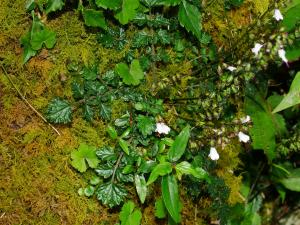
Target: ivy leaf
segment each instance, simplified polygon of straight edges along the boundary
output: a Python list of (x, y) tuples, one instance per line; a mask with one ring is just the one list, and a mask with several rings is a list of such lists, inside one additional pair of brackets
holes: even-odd
[(172, 175), (167, 175), (162, 177), (161, 187), (162, 189), (162, 194), (164, 202), (164, 204), (172, 218), (176, 223), (179, 223), (181, 220), (180, 212), (181, 210), (180, 201), (178, 191), (178, 186), (176, 180), (176, 178)]
[(111, 108), (108, 106), (102, 103), (99, 105), (100, 109), (100, 116), (105, 120), (110, 120), (111, 116)]
[(290, 89), (288, 93), (277, 106), (273, 111), (272, 113), (276, 113), (283, 110), (298, 104), (300, 104), (300, 72), (298, 72), (295, 77), (290, 87)]
[(149, 185), (155, 181), (159, 176), (164, 176), (172, 172), (172, 167), (171, 163), (167, 162), (163, 162), (159, 164), (154, 167), (151, 173), (147, 182), (147, 185)]
[(116, 65), (116, 71), (118, 74), (122, 79), (125, 84), (130, 85), (138, 85), (143, 78), (144, 78), (144, 74), (141, 68), (139, 61), (139, 60), (134, 59), (136, 60), (133, 60), (130, 66), (130, 71), (128, 67), (125, 63), (120, 63)]
[(160, 198), (156, 200), (155, 203), (155, 216), (160, 219), (162, 219), (166, 217), (167, 215), (166, 207), (165, 206), (162, 198)]
[(191, 4), (184, 0), (183, 0), (179, 7), (179, 9), (178, 18), (181, 25), (182, 26), (186, 28), (186, 30), (193, 33), (200, 42), (201, 39), (201, 32), (202, 28), (201, 23), (201, 15), (197, 7)]
[(115, 18), (119, 20), (119, 22), (123, 25), (127, 24), (129, 21), (135, 18), (137, 11), (138, 6), (139, 8), (139, 0), (122, 0), (122, 4), (121, 8), (117, 13), (115, 16)]
[(137, 120), (137, 126), (139, 130), (145, 138), (147, 135), (151, 135), (152, 133), (155, 129), (155, 122), (154, 118), (142, 115), (138, 115)]
[(86, 25), (92, 27), (99, 27), (105, 29), (103, 30), (107, 29), (107, 25), (102, 11), (98, 11), (93, 9), (84, 9), (83, 12), (83, 17)]
[(179, 160), (184, 153), (190, 136), (190, 126), (186, 126), (175, 139), (168, 153), (168, 157), (171, 162), (175, 162), (175, 161)]
[(47, 111), (47, 118), (49, 122), (56, 123), (61, 123), (65, 124), (71, 122), (71, 119), (72, 109), (68, 102), (64, 100), (61, 100), (57, 98), (55, 98), (49, 103)]
[(96, 0), (95, 2), (98, 7), (103, 7), (101, 8), (115, 10), (119, 8), (120, 6), (121, 8), (121, 5), (122, 1), (120, 0)]
[(189, 163), (185, 161), (183, 161), (181, 162), (175, 166), (177, 176), (180, 181), (183, 174), (195, 176), (193, 177), (200, 179), (204, 179), (208, 178), (208, 174), (204, 169), (200, 168), (199, 167), (195, 168)]
[(29, 59), (37, 54), (37, 51), (33, 49), (32, 48), (30, 42), (30, 38), (31, 36), (29, 31), (25, 36), (22, 37), (20, 41), (23, 46), (23, 52), (22, 56), (23, 60), (23, 64), (25, 64)]
[(47, 14), (51, 12), (56, 12), (54, 11), (61, 10), (63, 8), (64, 4), (65, 4), (63, 0), (48, 0), (47, 2), (45, 11), (46, 13)]
[(99, 161), (96, 155), (96, 148), (88, 145), (84, 143), (81, 143), (77, 151), (73, 151), (71, 154), (71, 156), (72, 160), (71, 165), (75, 168), (80, 172), (85, 172), (87, 169), (87, 167), (86, 162), (90, 168), (96, 168), (99, 162)]
[(140, 225), (141, 220), (142, 216), (140, 209), (135, 209), (135, 205), (134, 202), (130, 201), (128, 201), (128, 202), (124, 204), (122, 208), (119, 216), (121, 223), (121, 225)]
[(111, 175), (112, 177), (113, 171), (113, 167), (110, 166), (106, 164), (107, 165), (101, 165), (96, 168), (95, 171), (99, 176), (101, 176), (106, 179), (110, 177)]
[(142, 203), (144, 203), (146, 198), (147, 192), (147, 188), (145, 179), (143, 175), (140, 175), (136, 174), (135, 177), (135, 184), (138, 195), (141, 202)]
[(49, 48), (53, 48), (56, 42), (56, 33), (47, 29), (45, 29), (38, 32), (32, 34), (30, 42), (31, 46), (33, 50), (38, 50), (42, 48), (43, 44), (49, 49)]
[(117, 160), (117, 156), (114, 151), (113, 148), (106, 146), (103, 147), (96, 152), (96, 155), (102, 160), (108, 161), (112, 161)]
[(118, 205), (124, 200), (127, 195), (127, 193), (126, 189), (122, 186), (118, 184), (110, 182), (108, 182), (103, 184), (102, 184), (98, 187), (96, 191), (97, 199), (101, 201), (103, 204), (107, 205), (111, 208)]

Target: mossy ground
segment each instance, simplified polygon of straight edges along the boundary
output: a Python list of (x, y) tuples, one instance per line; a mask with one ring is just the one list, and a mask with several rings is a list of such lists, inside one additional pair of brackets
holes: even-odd
[[(42, 225), (73, 224), (71, 225), (113, 224), (118, 221), (118, 210), (109, 210), (94, 199), (79, 196), (76, 191), (81, 187), (86, 187), (87, 180), (70, 167), (70, 152), (76, 148), (81, 141), (93, 145), (100, 146), (105, 143), (105, 123), (98, 121), (91, 124), (81, 119), (75, 118), (72, 124), (67, 126), (56, 126), (62, 135), (59, 136), (44, 122), (37, 116), (19, 96), (5, 76), (1, 68), (0, 85), (0, 210), (0, 224), (11, 225), (27, 224)], [(48, 19), (47, 26), (57, 33), (57, 44), (53, 50), (43, 50), (40, 54), (29, 61), (26, 65), (22, 65), (22, 51), (19, 40), (21, 36), (25, 34), (30, 27), (31, 19), (24, 9), (24, 0), (0, 0), (0, 61), (13, 81), (25, 97), (38, 111), (43, 112), (49, 101), (55, 96), (71, 97), (70, 84), (73, 78), (69, 76), (65, 65), (68, 60), (82, 61), (86, 66), (98, 60), (102, 63), (100, 70), (106, 70), (112, 66), (111, 62), (117, 62), (124, 56), (122, 52), (107, 50), (96, 44), (96, 34), (92, 31), (87, 31), (77, 13), (73, 11), (68, 11)], [(240, 178), (232, 178), (230, 170), (237, 166), (223, 160), (227, 173), (222, 167), (218, 172), (232, 188), (230, 198), (231, 204), (239, 201), (237, 195)], [(201, 210), (189, 203), (183, 208), (183, 216), (187, 224), (205, 224), (201, 218)], [(143, 211), (143, 220), (145, 224), (160, 224), (154, 217), (154, 210), (152, 206), (147, 206)], [(214, 24), (208, 23), (204, 26), (206, 30), (211, 30), (211, 27), (217, 27), (215, 34), (221, 34), (219, 30), (229, 35), (225, 28), (224, 21), (214, 19)], [(238, 18), (243, 17), (247, 9), (243, 8), (235, 15), (241, 26), (247, 26), (251, 21), (246, 19), (241, 22)], [(224, 36), (213, 35), (216, 43), (222, 42)], [(205, 199), (201, 199), (201, 204), (205, 204)], [(218, 14), (211, 14), (216, 18)], [(187, 198), (185, 202), (191, 202)]]

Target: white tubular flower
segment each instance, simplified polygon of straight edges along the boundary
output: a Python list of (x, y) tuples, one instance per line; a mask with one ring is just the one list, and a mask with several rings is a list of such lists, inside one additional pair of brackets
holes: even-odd
[(248, 123), (251, 119), (249, 115), (248, 115), (245, 117), (240, 119), (242, 124)]
[(168, 134), (170, 131), (170, 129), (166, 124), (162, 123), (156, 123), (156, 128), (155, 132), (158, 132), (160, 134)]
[(228, 66), (227, 69), (232, 72), (237, 69), (236, 67), (232, 66)]
[(250, 137), (242, 132), (240, 132), (238, 133), (239, 141), (242, 142), (246, 143), (250, 141)]
[(286, 54), (285, 50), (281, 48), (281, 49), (278, 50), (278, 54), (279, 56), (282, 60), (284, 62), (288, 65), (288, 59), (286, 58)]
[(274, 13), (273, 18), (275, 18), (276, 22), (277, 21), (283, 20), (283, 16), (280, 11), (279, 9), (275, 9)]
[(253, 47), (251, 51), (256, 55), (254, 56), (257, 56), (259, 52), (263, 45), (259, 43), (255, 43), (254, 49)]
[(208, 156), (211, 160), (215, 160), (214, 161), (219, 159), (219, 155), (215, 147), (211, 147), (210, 150), (210, 152)]

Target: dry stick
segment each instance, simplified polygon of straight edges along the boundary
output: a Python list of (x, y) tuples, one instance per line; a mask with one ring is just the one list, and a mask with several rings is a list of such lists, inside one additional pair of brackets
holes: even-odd
[(13, 82), (9, 75), (5, 69), (3, 65), (1, 65), (1, 67), (4, 72), (4, 74), (10, 82), (21, 98), (36, 114), (39, 117), (53, 129), (59, 136), (61, 135), (59, 131), (52, 125), (46, 120), (47, 119), (33, 107), (22, 94), (20, 91)]

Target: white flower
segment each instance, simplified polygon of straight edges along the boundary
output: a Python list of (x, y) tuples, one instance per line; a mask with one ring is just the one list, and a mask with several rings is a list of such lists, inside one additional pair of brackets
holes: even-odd
[(228, 66), (227, 69), (232, 72), (237, 69), (236, 67), (232, 66)]
[(288, 59), (287, 59), (285, 54), (286, 54), (285, 50), (281, 48), (281, 49), (278, 50), (278, 54), (279, 56), (282, 60), (284, 62), (287, 64), (288, 64)]
[(239, 140), (240, 142), (244, 142), (245, 143), (249, 142), (250, 138), (250, 137), (242, 132), (239, 132), (238, 134)]
[(211, 147), (210, 150), (210, 152), (208, 156), (211, 160), (218, 160), (219, 159), (219, 155), (216, 149), (217, 148)]
[(273, 18), (275, 18), (276, 22), (277, 21), (283, 20), (283, 16), (280, 11), (279, 9), (275, 9), (274, 13)]
[(248, 115), (245, 117), (240, 119), (242, 124), (247, 123), (251, 120), (250, 116)]
[(170, 129), (166, 124), (162, 123), (156, 123), (156, 128), (155, 132), (158, 132), (160, 134), (168, 134), (170, 131)]
[(255, 43), (255, 45), (253, 49), (252, 47), (252, 51), (255, 55), (256, 56), (257, 56), (259, 52), (263, 45), (259, 43)]

